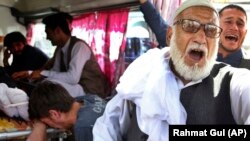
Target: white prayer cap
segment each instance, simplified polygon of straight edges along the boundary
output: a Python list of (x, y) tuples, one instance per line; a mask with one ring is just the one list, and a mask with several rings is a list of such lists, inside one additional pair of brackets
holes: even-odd
[(198, 6), (202, 6), (210, 8), (215, 11), (215, 12), (218, 16), (218, 13), (214, 6), (212, 2), (209, 1), (211, 0), (187, 0), (183, 2), (177, 9), (174, 15), (174, 19), (182, 12), (186, 9), (191, 7)]

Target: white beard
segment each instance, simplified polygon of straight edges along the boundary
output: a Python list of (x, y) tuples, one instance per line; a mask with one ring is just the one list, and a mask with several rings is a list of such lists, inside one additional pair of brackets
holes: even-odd
[[(175, 31), (174, 31), (171, 38), (170, 43), (171, 47), (170, 48), (170, 56), (173, 62), (174, 67), (175, 69), (179, 74), (181, 76), (186, 80), (188, 80), (195, 81), (200, 80), (206, 77), (210, 74), (210, 72), (216, 61), (217, 54), (218, 50), (218, 44), (216, 44), (215, 50), (210, 59), (209, 60), (206, 58), (205, 63), (203, 67), (199, 67), (197, 63), (193, 66), (188, 66), (184, 61), (184, 56), (182, 52), (179, 49), (176, 43), (176, 38)], [(187, 48), (187, 50), (191, 49), (192, 48), (202, 48), (204, 52), (205, 57), (208, 57), (207, 56), (207, 49), (205, 46), (197, 44), (189, 44)], [(174, 28), (173, 30), (175, 30)]]

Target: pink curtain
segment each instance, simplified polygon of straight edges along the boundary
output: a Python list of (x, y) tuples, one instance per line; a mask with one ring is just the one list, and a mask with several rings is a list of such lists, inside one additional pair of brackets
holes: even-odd
[[(72, 35), (77, 36), (77, 37), (82, 39), (88, 43), (90, 46), (91, 44), (93, 39), (93, 35), (92, 33), (95, 29), (96, 24), (94, 23), (96, 22), (95, 17), (95, 13), (91, 13), (89, 14), (85, 14), (78, 17), (73, 20), (72, 25), (73, 29), (72, 31)], [(95, 54), (95, 50), (92, 48), (94, 52)]]
[(150, 0), (156, 8), (157, 10), (158, 8), (159, 12), (162, 16), (165, 21), (167, 21), (167, 23), (171, 25), (173, 21), (173, 16), (176, 10), (179, 6), (183, 0)]
[(32, 42), (33, 40), (32, 41), (33, 37), (32, 39), (33, 35), (34, 24), (32, 23), (30, 23), (27, 27), (26, 39), (28, 44), (31, 45), (34, 43)]
[(127, 25), (129, 9), (120, 9), (118, 10), (110, 10), (81, 15), (81, 16), (73, 20), (72, 26), (73, 28), (72, 35), (75, 35), (80, 38), (86, 41), (91, 47), (103, 72), (104, 72), (107, 77), (110, 84), (113, 90), (117, 83), (119, 78), (123, 72), (124, 68), (123, 53), (124, 53), (126, 40), (125, 35)]
[(109, 15), (108, 21), (106, 33), (107, 33), (106, 44), (105, 51), (108, 56), (107, 60), (105, 62), (105, 72), (111, 83), (112, 89), (113, 91), (118, 82), (119, 77), (121, 76), (125, 69), (124, 66), (125, 66), (124, 61), (124, 54), (126, 43), (126, 39), (125, 34), (127, 25), (129, 9), (122, 9), (118, 10), (114, 10), (105, 12)]
[[(183, 0), (149, 0), (155, 7), (159, 12), (162, 17), (166, 22), (168, 25), (172, 25), (173, 21), (173, 16), (176, 10)], [(155, 43), (157, 43), (157, 40), (155, 34), (151, 31), (153, 30), (149, 30), (150, 38), (151, 41)]]

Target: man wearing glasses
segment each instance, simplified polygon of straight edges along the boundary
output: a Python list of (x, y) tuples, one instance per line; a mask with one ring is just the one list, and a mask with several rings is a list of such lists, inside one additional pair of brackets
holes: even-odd
[[(168, 32), (171, 36), (170, 47), (161, 49), (156, 48), (148, 51), (133, 62), (126, 70), (121, 78), (116, 88), (117, 92), (116, 96), (110, 100), (104, 112), (104, 115), (97, 119), (93, 129), (94, 137), (94, 141), (121, 141), (125, 139), (128, 141), (136, 140), (137, 141), (145, 140), (152, 141), (168, 141), (169, 137), (169, 125), (178, 124), (250, 124), (250, 85), (247, 81), (250, 77), (250, 71), (243, 69), (232, 67), (223, 63), (216, 62), (219, 37), (223, 30), (219, 26), (219, 15), (209, 0), (186, 0), (177, 10), (174, 16), (174, 24), (170, 27)], [(141, 134), (131, 136), (134, 125), (137, 125), (138, 129)], [(135, 114), (133, 115), (127, 105), (132, 103), (134, 104)], [(136, 120), (136, 124), (131, 124), (134, 116)], [(102, 132), (98, 131), (102, 128)]]
[[(220, 26), (223, 30), (220, 36), (219, 48), (219, 52), (217, 57), (217, 61), (223, 62), (231, 65), (234, 67), (246, 68), (250, 69), (250, 61), (245, 50), (242, 48), (242, 44), (245, 38), (247, 31), (247, 15), (245, 10), (241, 6), (231, 4), (226, 6), (219, 11), (220, 19)], [(160, 47), (168, 46), (168, 40), (170, 37), (166, 35), (169, 26), (160, 15), (159, 13), (151, 3), (150, 1), (146, 0), (139, 0), (141, 4), (140, 9), (144, 15), (145, 20), (155, 34)]]

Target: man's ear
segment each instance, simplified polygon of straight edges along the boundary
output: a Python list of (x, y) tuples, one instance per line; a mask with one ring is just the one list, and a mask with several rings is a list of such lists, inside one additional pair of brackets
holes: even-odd
[(166, 37), (166, 43), (168, 47), (170, 44), (170, 42), (172, 34), (172, 27), (168, 27)]
[(57, 26), (54, 31), (57, 35), (58, 34), (62, 32), (61, 28), (58, 26)]
[(61, 115), (61, 113), (56, 110), (49, 110), (50, 118), (54, 120), (56, 120), (60, 119)]

